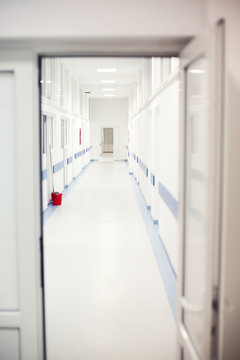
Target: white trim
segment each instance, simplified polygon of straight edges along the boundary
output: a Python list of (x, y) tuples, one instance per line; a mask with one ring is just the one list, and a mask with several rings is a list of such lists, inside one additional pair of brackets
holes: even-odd
[(145, 103), (139, 108), (137, 112), (129, 117), (129, 121), (130, 121), (141, 114), (140, 113), (146, 109), (155, 99), (162, 91), (166, 89), (167, 85), (168, 86), (174, 81), (179, 78), (179, 68), (177, 68), (174, 72), (170, 74), (164, 82), (162, 82), (160, 86)]

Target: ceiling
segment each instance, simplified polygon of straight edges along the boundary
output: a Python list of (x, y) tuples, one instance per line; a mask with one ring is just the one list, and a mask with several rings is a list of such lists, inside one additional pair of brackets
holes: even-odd
[[(142, 58), (131, 58), (89, 57), (77, 57), (73, 58), (60, 58), (62, 63), (70, 72), (73, 78), (80, 84), (84, 91), (91, 91), (90, 98), (106, 98), (104, 99), (123, 98), (128, 97), (133, 85), (137, 80), (138, 74), (141, 68)], [(116, 69), (116, 72), (111, 73), (107, 72), (98, 72), (99, 68), (103, 69), (110, 68)], [(102, 80), (113, 80), (117, 83), (109, 84), (101, 83)], [(105, 94), (115, 95), (112, 97), (104, 97)], [(115, 89), (114, 91), (108, 90), (102, 90), (105, 89)]]

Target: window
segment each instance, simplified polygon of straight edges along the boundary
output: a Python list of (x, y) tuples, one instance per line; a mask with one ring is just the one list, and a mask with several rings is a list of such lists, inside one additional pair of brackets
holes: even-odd
[(42, 60), (42, 81), (41, 79), (42, 94), (43, 96), (49, 99), (53, 99), (54, 95), (53, 96), (54, 78), (54, 60), (51, 58), (47, 58)]
[(63, 119), (61, 119), (61, 146), (62, 150), (67, 144), (69, 142), (67, 141), (68, 137), (67, 130), (67, 120)]
[(68, 74), (66, 70), (66, 69), (63, 68), (63, 66), (61, 66), (60, 87), (60, 105), (61, 105), (66, 108), (68, 107), (68, 94), (69, 96), (68, 89)]
[(52, 116), (48, 116), (44, 114), (42, 116), (42, 153), (45, 154), (49, 151), (49, 147), (50, 145), (52, 149), (53, 147), (53, 121), (54, 121)]
[(47, 117), (46, 115), (42, 115), (42, 153), (45, 154), (46, 154), (47, 142)]

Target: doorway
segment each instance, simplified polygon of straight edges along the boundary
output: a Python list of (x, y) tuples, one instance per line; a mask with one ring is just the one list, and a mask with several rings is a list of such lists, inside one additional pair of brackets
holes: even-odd
[[(95, 360), (106, 357), (104, 340), (101, 334), (111, 334), (111, 342), (107, 346), (112, 358), (139, 359), (142, 352), (137, 344), (142, 344), (143, 360), (165, 357), (171, 360), (175, 360), (176, 348), (176, 295), (172, 300), (166, 284), (169, 279), (174, 294), (176, 294), (176, 274), (175, 247), (169, 247), (165, 238), (166, 255), (161, 260), (170, 270), (169, 278), (160, 287), (161, 271), (155, 259), (160, 257), (158, 248), (155, 255), (140, 212), (129, 173), (139, 174), (139, 184), (135, 183), (136, 191), (145, 198), (153, 190), (153, 197), (157, 202), (163, 202), (150, 175), (158, 172), (159, 163), (152, 165), (149, 151), (156, 148), (150, 133), (158, 130), (159, 137), (167, 118), (168, 144), (172, 150), (173, 158), (170, 166), (162, 160), (161, 167), (171, 191), (175, 196), (178, 182), (177, 145), (171, 133), (171, 126), (175, 127), (179, 120), (178, 104), (171, 113), (167, 107), (163, 117), (158, 116), (159, 128), (150, 130), (155, 107), (164, 104), (167, 95), (178, 99), (178, 87), (179, 59), (175, 58), (57, 58), (41, 59), (46, 66), (42, 69), (42, 84), (47, 84), (54, 89), (60, 84), (60, 97), (52, 91), (51, 103), (41, 102), (42, 113), (48, 106), (56, 115), (55, 129), (56, 143), (54, 154), (54, 179), (56, 191), (64, 192), (63, 203), (43, 225), (45, 264), (47, 352), (49, 360), (62, 359), (74, 348), (75, 357), (80, 358), (83, 351)], [(57, 326), (60, 313), (65, 315), (60, 320), (66, 324), (74, 322), (69, 332)], [(174, 216), (170, 213), (170, 221), (176, 237), (178, 224)], [(166, 330), (159, 342), (163, 315)], [(162, 139), (160, 152), (164, 153), (167, 145)], [(160, 87), (171, 75), (171, 85)], [(143, 300), (151, 305), (142, 311)], [(53, 70), (51, 78), (46, 67), (50, 65)], [(170, 350), (165, 346), (170, 340), (173, 344)], [(174, 167), (175, 181), (170, 184)], [(97, 351), (94, 347), (95, 342), (102, 348)], [(98, 159), (91, 163), (93, 152)], [(119, 285), (117, 290), (112, 289), (112, 283)], [(142, 331), (146, 324), (148, 336)], [(62, 278), (61, 283), (56, 281), (56, 277)], [(71, 169), (74, 162), (74, 177)], [(142, 201), (143, 211), (147, 210)], [(69, 312), (64, 312), (64, 307), (68, 308)], [(56, 295), (59, 301), (56, 307)], [(79, 282), (79, 287), (72, 286)], [(155, 308), (157, 314), (150, 310)], [(87, 267), (90, 261), (92, 268)], [(81, 338), (76, 340), (81, 332)], [(155, 215), (159, 217), (160, 211)]]
[(103, 153), (108, 153), (113, 154), (113, 148), (114, 150), (113, 143), (113, 128), (104, 128), (103, 131), (103, 138), (104, 142), (103, 147)]
[(52, 177), (48, 175), (51, 174), (51, 162), (49, 158), (53, 156), (54, 144), (54, 121), (53, 117), (49, 114), (43, 113), (42, 116), (42, 124), (41, 122), (42, 130), (42, 168), (45, 169), (44, 178), (46, 178), (46, 184), (44, 184), (45, 189), (47, 190), (43, 192), (43, 207), (45, 210), (46, 206), (50, 203), (52, 188), (53, 190)]
[[(147, 206), (155, 222), (159, 224), (157, 231), (165, 252), (166, 268), (171, 270), (164, 281), (166, 293), (173, 317), (176, 321), (177, 287), (177, 270), (178, 254), (176, 245), (178, 241), (178, 209), (180, 201), (179, 196), (179, 135), (179, 75), (180, 67), (178, 58), (151, 58), (132, 61), (133, 74), (131, 80), (126, 75), (125, 82), (130, 94), (126, 101), (117, 85), (99, 88), (99, 82), (119, 84), (118, 72), (120, 73), (120, 60), (115, 58), (109, 59), (87, 59), (88, 70), (91, 64), (93, 71), (92, 83), (88, 78), (84, 79), (84, 68), (86, 59), (61, 59), (57, 62), (52, 58), (53, 65), (68, 69), (73, 66), (73, 70), (66, 73), (68, 79), (67, 83), (75, 82), (76, 70), (84, 84), (78, 83), (77, 91), (85, 93), (83, 99), (78, 96), (73, 97), (67, 86), (62, 86), (66, 104), (64, 111), (71, 121), (76, 117), (76, 128), (72, 137), (79, 138), (78, 147), (69, 154), (59, 151), (58, 160), (63, 157), (64, 163), (64, 180), (70, 168), (71, 158), (75, 158), (78, 163), (79, 174), (91, 159), (90, 151), (93, 147), (99, 155), (99, 147), (103, 157), (114, 156), (119, 151), (121, 157), (124, 151), (128, 152), (129, 173), (133, 174), (137, 181)], [(194, 85), (202, 85), (199, 75), (205, 74), (205, 70), (201, 68), (190, 68), (190, 73), (194, 75)], [(61, 119), (62, 137), (61, 149), (64, 150), (67, 144), (67, 122)], [(184, 297), (180, 303), (184, 310), (194, 312), (198, 307), (189, 307)], [(113, 168), (117, 168), (118, 164), (107, 164), (101, 173), (110, 174)], [(124, 100), (128, 107), (127, 122), (124, 125)], [(108, 219), (112, 214), (112, 209), (106, 208), (106, 212), (102, 219)], [(115, 185), (114, 178), (108, 177), (106, 183)], [(100, 204), (108, 203), (108, 192)], [(96, 293), (91, 293), (94, 304)], [(195, 169), (195, 175), (199, 176), (199, 169)], [(93, 60), (98, 61), (102, 65), (95, 65)], [(127, 276), (121, 283), (124, 288)], [(123, 63), (123, 68), (127, 69), (127, 64)], [(129, 138), (124, 144), (124, 136)], [(172, 290), (168, 291), (170, 281)], [(81, 136), (86, 140), (82, 144)], [(54, 324), (50, 330), (54, 333)], [(97, 72), (106, 74), (99, 76)], [(90, 128), (90, 136), (86, 129)], [(49, 237), (44, 236), (48, 243)], [(63, 184), (59, 182), (60, 190)], [(159, 256), (155, 254), (158, 263)], [(71, 215), (75, 220), (76, 214)], [(168, 106), (174, 102), (175, 106)], [(159, 157), (159, 161), (152, 161)], [(98, 237), (103, 236), (100, 231)], [(176, 241), (169, 241), (170, 237)], [(111, 350), (117, 352), (116, 347)], [(197, 141), (192, 144), (196, 147)], [(183, 275), (178, 278), (182, 281)], [(88, 282), (87, 275), (84, 281)], [(80, 250), (85, 252), (85, 247)], [(58, 98), (52, 101), (58, 102)], [(73, 109), (77, 108), (77, 114)], [(88, 240), (88, 232), (85, 235)], [(146, 315), (142, 312), (141, 317)], [(113, 99), (116, 95), (117, 101)], [(66, 105), (70, 103), (72, 107)]]

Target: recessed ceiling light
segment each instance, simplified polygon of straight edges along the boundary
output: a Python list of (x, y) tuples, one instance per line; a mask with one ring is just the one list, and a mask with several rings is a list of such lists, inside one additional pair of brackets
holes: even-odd
[(114, 68), (98, 68), (98, 72), (112, 72), (110, 73), (115, 72), (116, 72), (116, 69)]
[(104, 88), (101, 90), (106, 91), (116, 91), (116, 89), (114, 88)]
[(205, 72), (203, 70), (197, 69), (192, 69), (191, 68), (190, 73), (202, 74)]
[(116, 95), (112, 94), (104, 94), (104, 97), (114, 97)]
[(113, 84), (117, 82), (114, 80), (101, 80), (100, 82), (104, 84)]

